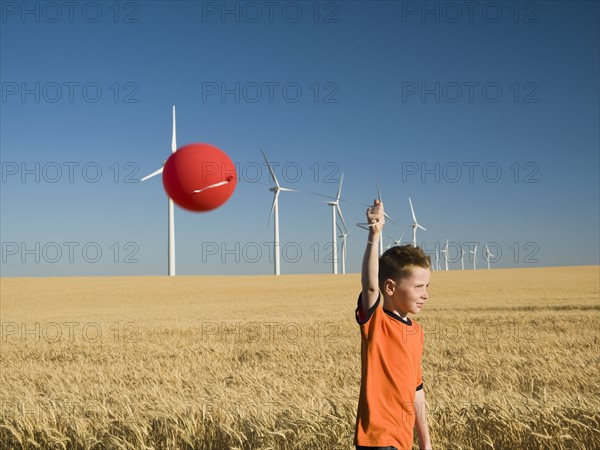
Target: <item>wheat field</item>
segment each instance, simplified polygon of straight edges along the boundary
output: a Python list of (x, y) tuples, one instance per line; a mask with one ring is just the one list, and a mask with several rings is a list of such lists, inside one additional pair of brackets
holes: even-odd
[[(360, 380), (360, 334), (353, 315), (360, 286), (359, 274), (343, 275), (123, 277), (1, 278), (1, 298), (0, 449), (351, 449)], [(600, 449), (600, 270), (599, 266), (569, 267), (432, 272), (429, 300), (416, 320), (423, 324), (426, 337), (423, 367), (430, 430), (435, 449)]]

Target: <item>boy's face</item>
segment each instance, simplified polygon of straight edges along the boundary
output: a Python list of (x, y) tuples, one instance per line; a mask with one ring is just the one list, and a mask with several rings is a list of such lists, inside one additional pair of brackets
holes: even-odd
[(388, 304), (386, 308), (395, 310), (402, 314), (410, 313), (415, 314), (421, 311), (428, 296), (427, 289), (430, 279), (430, 270), (425, 268), (417, 267), (411, 270), (410, 274), (395, 281), (391, 280), (387, 280), (384, 286)]

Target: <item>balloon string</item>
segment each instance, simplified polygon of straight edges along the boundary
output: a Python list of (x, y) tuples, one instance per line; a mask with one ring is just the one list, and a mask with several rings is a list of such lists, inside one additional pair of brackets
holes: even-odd
[(191, 195), (193, 195), (204, 191), (209, 189), (221, 186), (227, 184), (231, 181), (231, 179), (227, 179), (229, 180), (219, 182), (205, 187), (197, 190), (194, 190)]

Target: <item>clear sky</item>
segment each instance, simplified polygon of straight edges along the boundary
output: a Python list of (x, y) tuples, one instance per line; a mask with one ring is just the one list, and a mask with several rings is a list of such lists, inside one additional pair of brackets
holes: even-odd
[[(489, 243), (492, 267), (534, 267), (599, 263), (599, 54), (599, 3), (595, 1), (485, 2), (277, 2), (203, 2), (179, 1), (97, 2), (1, 2), (1, 206), (2, 276), (131, 275), (167, 274), (167, 199), (159, 176), (139, 184), (138, 179), (158, 169), (170, 153), (172, 104), (177, 106), (178, 145), (206, 141), (224, 150), (237, 164), (239, 183), (227, 204), (209, 213), (192, 213), (175, 208), (177, 274), (272, 274), (273, 228), (266, 226), (271, 206), (270, 180), (259, 149), (266, 150), (282, 186), (334, 196), (341, 173), (345, 173), (341, 206), (349, 230), (347, 272), (358, 272), (367, 234), (355, 224), (364, 220), (365, 205), (376, 197), (376, 182), (380, 184), (386, 211), (399, 225), (388, 222), (384, 235), (411, 240), (409, 197), (426, 232), (420, 230), (416, 240), (432, 255), (450, 240), (450, 269), (460, 269), (459, 244), (466, 250), (465, 265), (472, 269), (472, 251), (477, 242), (478, 268), (484, 268), (484, 244)], [(331, 273), (331, 210), (319, 196), (284, 191), (280, 196), (281, 273)]]

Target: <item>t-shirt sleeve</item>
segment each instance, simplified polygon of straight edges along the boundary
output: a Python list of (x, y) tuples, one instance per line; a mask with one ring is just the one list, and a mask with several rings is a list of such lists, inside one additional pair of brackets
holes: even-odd
[(377, 300), (371, 308), (366, 312), (363, 310), (361, 298), (362, 298), (362, 292), (358, 295), (357, 307), (355, 312), (355, 316), (358, 323), (360, 325), (364, 324), (369, 321), (373, 313), (379, 304), (381, 294), (379, 294)]
[(421, 363), (419, 362), (418, 370), (417, 375), (417, 384), (416, 391), (423, 389), (422, 370)]

